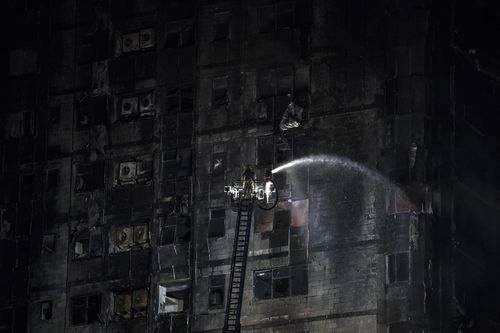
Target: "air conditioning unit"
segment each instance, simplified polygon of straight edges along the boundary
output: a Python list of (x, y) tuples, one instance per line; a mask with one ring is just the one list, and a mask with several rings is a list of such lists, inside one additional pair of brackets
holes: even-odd
[(124, 162), (120, 163), (119, 172), (119, 179), (121, 184), (130, 184), (135, 182), (137, 173), (137, 162), (133, 161), (129, 162)]
[(121, 113), (120, 111), (121, 116), (129, 116), (137, 113), (138, 107), (138, 98), (136, 97), (129, 97), (127, 98), (123, 98), (121, 101)]
[(133, 292), (132, 309), (136, 311), (143, 311), (147, 309), (148, 301), (148, 293), (146, 289), (142, 289), (138, 290), (134, 290)]
[(134, 227), (134, 243), (138, 244), (142, 244), (147, 243), (149, 239), (148, 228), (148, 224), (139, 224)]
[(140, 31), (140, 48), (149, 48), (154, 46), (155, 44), (155, 36), (154, 29), (150, 28), (148, 29), (144, 29)]
[(116, 229), (115, 240), (115, 244), (120, 248), (125, 248), (129, 247), (133, 245), (133, 228), (130, 226), (126, 226), (128, 227), (123, 227)]
[(139, 110), (141, 114), (144, 114), (149, 113), (154, 110), (154, 95), (152, 91), (151, 93), (145, 94), (140, 96), (139, 101)]
[(114, 294), (114, 314), (117, 319), (126, 319), (130, 318), (131, 307), (132, 303), (132, 299), (130, 293), (118, 293)]
[(122, 49), (123, 53), (131, 52), (136, 51), (140, 49), (140, 37), (138, 32), (133, 33), (125, 34), (122, 37)]

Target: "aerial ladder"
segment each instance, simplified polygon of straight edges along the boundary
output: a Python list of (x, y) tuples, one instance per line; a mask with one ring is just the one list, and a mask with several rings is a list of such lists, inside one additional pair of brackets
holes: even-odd
[(234, 183), (229, 186), (225, 186), (224, 191), (229, 198), (232, 210), (237, 212), (237, 217), (232, 257), (229, 287), (227, 295), (225, 317), (223, 333), (239, 333), (241, 329), (240, 321), (244, 288), (245, 277), (252, 217), (255, 205), (261, 209), (266, 210), (274, 209), (278, 201), (278, 196), (276, 188), (271, 176), (271, 172), (267, 171), (262, 182), (257, 182), (255, 175), (251, 167), (247, 165), (244, 172), (240, 183)]

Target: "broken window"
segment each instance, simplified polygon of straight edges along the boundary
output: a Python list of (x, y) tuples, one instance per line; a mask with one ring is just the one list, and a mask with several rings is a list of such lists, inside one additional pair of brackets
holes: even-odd
[(49, 108), (49, 122), (50, 126), (57, 126), (60, 124), (61, 106), (62, 105), (56, 105), (58, 106), (53, 106)]
[(308, 291), (308, 279), (307, 266), (303, 265), (298, 266), (282, 267), (259, 271), (254, 272), (254, 294), (257, 300), (275, 298), (279, 298), (300, 295), (306, 295)]
[(101, 315), (100, 316), (101, 308), (101, 294), (97, 295), (91, 295), (72, 297), (71, 300), (71, 308), (70, 317), (72, 325), (84, 325), (89, 324), (100, 321)]
[(214, 13), (213, 37), (214, 42), (215, 41), (224, 40), (228, 38), (229, 36), (229, 30), (230, 14), (229, 10), (224, 12)]
[(34, 137), (36, 133), (35, 132), (35, 115), (30, 111), (22, 111), (24, 112), (11, 113), (6, 116), (4, 128), (4, 136), (6, 139), (11, 138)]
[(49, 301), (44, 301), (40, 303), (40, 319), (43, 320), (48, 320), (52, 319), (52, 306), (53, 304), (51, 300), (47, 300)]
[(214, 105), (218, 105), (227, 104), (229, 100), (228, 95), (228, 77), (226, 76), (221, 76), (223, 77), (218, 77), (213, 79), (212, 84), (212, 102)]
[(51, 191), (52, 190), (56, 189), (59, 183), (59, 170), (57, 169), (52, 169), (47, 171), (47, 190)]
[(44, 234), (42, 240), (42, 253), (54, 253), (55, 251), (55, 234)]
[(387, 282), (392, 283), (400, 281), (409, 281), (409, 252), (402, 252), (404, 253), (391, 254), (386, 256), (386, 262)]
[(210, 277), (209, 282), (209, 308), (211, 309), (222, 308), (224, 305), (225, 284), (226, 276), (224, 275), (215, 275)]
[(28, 266), (29, 262), (30, 254), (30, 245), (29, 241), (25, 240), (17, 240), (16, 243), (16, 268)]
[(190, 240), (190, 221), (189, 217), (185, 216), (181, 216), (177, 217), (171, 216), (167, 218), (161, 218), (161, 223), (162, 227), (160, 244), (163, 245), (188, 243)]
[(102, 231), (99, 227), (91, 230), (84, 230), (78, 233), (75, 238), (73, 259), (82, 259), (94, 257), (100, 257), (102, 254)]
[(166, 23), (165, 46), (167, 48), (180, 48), (189, 46), (194, 44), (194, 34), (193, 25), (191, 21), (184, 21), (180, 22)]
[(117, 183), (120, 185), (126, 185), (140, 183), (147, 183), (151, 180), (152, 174), (152, 160), (144, 159), (145, 160), (133, 161), (127, 161), (119, 163), (119, 170)]
[(148, 303), (148, 291), (145, 289), (140, 289), (136, 290), (123, 292), (117, 292), (113, 293), (113, 320), (121, 320), (133, 318), (144, 317), (146, 316), (146, 314)]
[(22, 175), (21, 177), (20, 202), (25, 202), (29, 201), (33, 199), (34, 191), (34, 183), (35, 179), (33, 174), (29, 174), (25, 175)]
[(114, 251), (116, 252), (127, 251), (134, 248), (143, 248), (149, 246), (149, 233), (148, 222), (131, 225), (116, 227), (113, 234), (110, 237), (114, 245)]
[(276, 210), (274, 213), (273, 229), (270, 238), (270, 247), (273, 248), (286, 247), (289, 243), (289, 233), (291, 221), (291, 213), (289, 209), (285, 210)]
[(0, 310), (0, 333), (10, 333), (27, 332), (27, 310), (26, 306), (20, 306), (13, 308), (8, 308)]
[(263, 7), (259, 9), (259, 17), (260, 19), (259, 32), (264, 33), (275, 32), (279, 30), (292, 28), (294, 25), (294, 9), (292, 3), (282, 3), (274, 5)]
[(76, 165), (76, 171), (75, 192), (79, 193), (84, 192), (100, 189), (104, 187), (104, 161), (96, 161), (94, 162)]
[(293, 90), (294, 76), (294, 72), (293, 67), (285, 67), (275, 68), (269, 69), (265, 69), (258, 72), (259, 93), (259, 97), (261, 98), (291, 94)]
[(261, 271), (255, 272), (254, 277), (254, 289), (255, 297), (260, 300), (272, 298), (272, 275), (271, 270)]
[(277, 298), (290, 296), (290, 269), (287, 267), (281, 268), (273, 269), (273, 277), (272, 275), (273, 281), (273, 298)]
[(274, 136), (266, 136), (264, 137), (257, 138), (257, 166), (271, 166), (274, 161)]
[(225, 209), (223, 208), (219, 208), (217, 209), (211, 209), (210, 212), (210, 216), (208, 232), (208, 237), (211, 238), (216, 238), (223, 237), (225, 234), (225, 226), (224, 222), (225, 216)]
[(77, 105), (77, 110), (76, 125), (78, 129), (87, 128), (85, 127), (92, 126), (102, 124), (105, 122), (105, 118), (107, 113), (107, 96), (100, 96), (84, 100)]

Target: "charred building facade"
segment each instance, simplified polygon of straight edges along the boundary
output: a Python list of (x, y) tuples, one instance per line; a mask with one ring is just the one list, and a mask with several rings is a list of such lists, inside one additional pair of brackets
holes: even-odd
[(229, 207), (224, 187), (240, 180), (244, 165), (250, 165), (259, 180), (278, 166), (297, 163), (272, 175), (280, 198), (274, 210), (254, 210), (241, 308), (242, 332), (500, 332), (498, 216), (498, 130), (500, 53), (487, 36), (498, 29), (499, 7), (494, 1), (398, 1), (260, 0), (256, 1), (58, 0), (8, 1), (5, 21), (11, 26), (2, 56), (0, 164), (0, 332), (221, 332), (224, 327), (237, 216)]

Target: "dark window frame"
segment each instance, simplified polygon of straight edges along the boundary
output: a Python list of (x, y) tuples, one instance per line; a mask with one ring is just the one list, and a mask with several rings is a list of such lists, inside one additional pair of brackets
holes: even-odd
[[(79, 326), (88, 325), (100, 321), (102, 308), (102, 294), (98, 293), (100, 294), (96, 294), (80, 295), (71, 297), (70, 304), (71, 311), (70, 312), (70, 326)], [(83, 320), (75, 323), (75, 304), (74, 304), (77, 300), (84, 301), (76, 307), (82, 308), (84, 312)], [(95, 313), (91, 313), (90, 302), (92, 300), (98, 300), (98, 311)]]
[[(189, 216), (167, 216), (159, 217), (163, 220), (161, 222), (160, 239), (160, 246), (164, 246), (182, 244), (187, 244), (191, 241), (190, 237), (191, 229), (191, 222)], [(182, 228), (187, 228), (187, 233), (186, 231), (181, 234)], [(167, 229), (170, 233), (168, 235), (172, 237), (167, 237)]]
[[(211, 208), (210, 211), (210, 215), (208, 228), (207, 233), (208, 238), (220, 238), (224, 237), (226, 233), (225, 218), (226, 216), (224, 207), (218, 207), (216, 208)], [(216, 212), (221, 213), (219, 212), (223, 212), (222, 216), (216, 215), (218, 216), (214, 216), (214, 212), (218, 211)], [(215, 223), (222, 224), (222, 232), (219, 227), (221, 226), (214, 227)]]
[(215, 42), (222, 41), (230, 39), (231, 33), (231, 13), (230, 9), (229, 10), (217, 12), (213, 14), (213, 26), (212, 41)]
[[(303, 264), (301, 265), (285, 266), (269, 268), (270, 269), (258, 270), (254, 271), (254, 281), (253, 285), (254, 291), (254, 299), (258, 301), (263, 300), (308, 295), (308, 286), (305, 286), (303, 281), (294, 282), (294, 279), (298, 276), (294, 273), (299, 270), (306, 273), (306, 279), (308, 279), (308, 264)], [(258, 281), (258, 274), (265, 274), (265, 280), (270, 280), (269, 285), (267, 286), (262, 286)], [(262, 287), (266, 287), (270, 290), (267, 294), (265, 291), (263, 298), (257, 296), (257, 292), (261, 292), (265, 289)], [(276, 294), (278, 291), (276, 289), (286, 285), (287, 290), (285, 295), (284, 292)], [(265, 283), (264, 279), (260, 279), (260, 282)], [(278, 285), (279, 282), (283, 282), (283, 285)]]
[(229, 75), (223, 75), (217, 76), (212, 78), (212, 82), (211, 99), (213, 105), (226, 105), (230, 103), (229, 92)]
[[(400, 252), (392, 253), (386, 255), (386, 284), (390, 285), (394, 283), (405, 282), (411, 281), (411, 256), (409, 251), (404, 251)], [(398, 268), (401, 263), (401, 259), (403, 264), (406, 262), (406, 271)]]
[[(226, 274), (221, 274), (219, 275), (213, 275), (209, 277), (209, 302), (208, 306), (210, 310), (219, 309), (223, 309), (225, 305), (225, 296)], [(212, 303), (213, 297), (216, 297), (216, 293), (220, 295), (220, 303)]]
[(53, 317), (53, 301), (51, 300), (47, 300), (45, 301), (41, 301), (40, 304), (40, 319), (44, 321), (47, 320), (51, 320)]
[[(104, 252), (104, 244), (103, 231), (100, 227), (92, 230), (90, 229), (86, 229), (79, 232), (75, 237), (73, 244), (73, 253), (72, 257), (73, 261), (77, 261), (90, 259), (102, 257)], [(77, 256), (76, 246), (78, 242), (82, 243), (82, 246), (85, 251), (83, 255)], [(99, 242), (99, 247), (96, 247), (95, 242)], [(92, 250), (98, 248), (98, 253)], [(100, 236), (98, 240), (96, 240), (96, 236)]]

